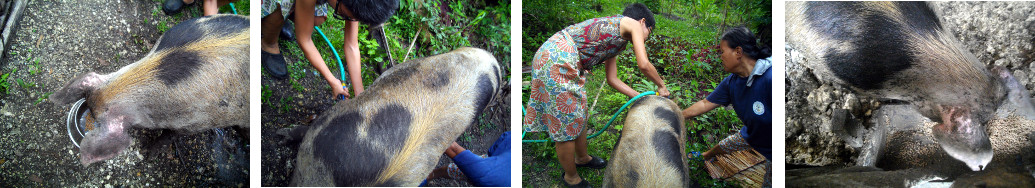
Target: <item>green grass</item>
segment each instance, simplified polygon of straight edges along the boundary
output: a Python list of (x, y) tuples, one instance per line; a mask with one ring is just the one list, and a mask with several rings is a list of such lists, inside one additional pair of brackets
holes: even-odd
[(16, 70), (17, 72), (17, 68), (15, 68), (9, 73), (5, 73), (1, 75), (0, 76), (0, 94), (1, 92), (4, 96), (5, 95), (9, 94), (10, 88), (11, 86), (9, 82), (8, 83), (8, 78), (12, 75), (13, 75)]
[[(380, 49), (377, 41), (369, 38), (371, 34), (366, 24), (361, 25), (358, 33), (361, 69), (364, 86), (370, 85), (379, 75), (373, 67), (387, 67), (392, 59), (401, 64), (412, 41), (417, 47), (409, 51), (408, 60), (444, 53), (461, 47), (472, 46), (488, 50), (496, 57), (505, 72), (509, 72), (510, 54), (509, 22), (510, 7), (508, 1), (496, 2), (487, 2), (463, 0), (450, 2), (424, 1), (402, 0), (396, 14), (386, 22), (384, 29), (385, 41), (388, 52)], [(319, 27), (326, 36), (345, 64), (343, 51), (345, 21), (335, 19), (330, 15), (327, 20)], [(329, 46), (321, 36), (314, 31), (312, 38), (327, 66), (337, 78), (341, 78), (338, 62)], [(304, 58), (296, 42), (289, 41), (280, 41), (281, 50), (297, 56), (300, 61), (299, 67), (289, 68), (292, 76), (301, 70), (312, 67), (308, 59)], [(503, 79), (509, 79), (510, 75), (506, 74)]]

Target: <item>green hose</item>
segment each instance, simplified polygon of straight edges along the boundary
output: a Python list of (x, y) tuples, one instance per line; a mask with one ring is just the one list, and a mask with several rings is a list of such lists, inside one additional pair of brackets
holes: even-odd
[(321, 36), (328, 45), (338, 63), (341, 75), (341, 79), (343, 83), (346, 83), (346, 80), (344, 67), (340, 57), (333, 45), (323, 32), (319, 29), (319, 27), (314, 26), (315, 31)]
[[(613, 122), (627, 107), (640, 98), (644, 96), (656, 94), (654, 91), (648, 91), (640, 94), (632, 98), (623, 105), (619, 110), (615, 112), (611, 118), (607, 123), (604, 128), (599, 130), (595, 133), (587, 137), (587, 139), (593, 138), (601, 134), (608, 129)], [(521, 140), (524, 143), (543, 143), (553, 141), (546, 138), (546, 140)], [(523, 117), (526, 112), (523, 106), (522, 107)], [(524, 138), (526, 132), (522, 131), (522, 139)]]

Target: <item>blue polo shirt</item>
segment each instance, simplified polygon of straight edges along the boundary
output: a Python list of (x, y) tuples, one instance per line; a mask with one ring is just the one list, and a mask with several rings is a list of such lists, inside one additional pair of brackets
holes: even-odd
[(734, 110), (738, 117), (745, 125), (739, 132), (752, 148), (762, 154), (769, 160), (771, 160), (772, 130), (772, 83), (771, 58), (756, 60), (756, 64), (751, 76), (745, 77), (740, 77), (735, 74), (731, 74), (718, 84), (714, 90), (706, 99), (710, 102), (724, 106), (728, 105), (732, 105)]
[(510, 132), (504, 132), (489, 149), (487, 158), (483, 158), (467, 150), (464, 151), (454, 157), (453, 161), (473, 185), (483, 187), (510, 187), (510, 163), (511, 141)]

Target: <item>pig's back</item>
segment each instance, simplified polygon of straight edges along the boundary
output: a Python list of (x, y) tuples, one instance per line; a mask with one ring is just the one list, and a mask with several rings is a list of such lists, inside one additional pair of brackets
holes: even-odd
[(471, 48), (462, 48), (448, 53), (410, 61), (397, 65), (375, 81), (366, 91), (354, 98), (337, 104), (322, 114), (306, 135), (299, 149), (296, 168), (292, 184), (300, 186), (320, 185), (325, 186), (417, 186), (429, 173), (445, 150), (474, 120), (492, 98), (500, 83), (500, 70), (495, 58), (483, 50)]
[(146, 109), (152, 124), (148, 128), (163, 128), (186, 132), (196, 132), (217, 127), (236, 126), (247, 127), (248, 123), (248, 19), (242, 16), (230, 15), (215, 15), (188, 20), (176, 25), (164, 34), (149, 54), (142, 59), (121, 69), (112, 75), (118, 75), (104, 87), (100, 99), (125, 101), (140, 104), (141, 109)]
[(685, 159), (686, 154), (683, 146), (685, 142), (685, 129), (679, 107), (671, 100), (658, 96), (648, 96), (638, 100), (630, 109), (618, 142), (615, 147), (613, 155), (605, 171), (603, 187), (685, 187), (689, 186), (688, 168)]

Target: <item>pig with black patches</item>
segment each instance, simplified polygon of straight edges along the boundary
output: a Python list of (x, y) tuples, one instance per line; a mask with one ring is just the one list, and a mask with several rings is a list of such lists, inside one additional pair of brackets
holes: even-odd
[(1004, 103), (1013, 106), (1012, 113), (1028, 117), (1033, 116), (1030, 97), (1014, 92), (1025, 89), (1018, 84), (1007, 84), (1013, 77), (1009, 72), (1001, 71), (992, 72), (967, 51), (943, 24), (938, 14), (926, 2), (788, 2), (787, 7), (787, 40), (790, 45), (802, 51), (808, 60), (805, 64), (821, 79), (848, 86), (857, 92), (888, 101), (900, 101), (915, 105), (920, 113), (938, 124), (931, 129), (942, 148), (952, 157), (965, 163), (971, 169), (977, 171), (988, 165), (994, 155), (985, 125), (994, 116)]
[(482, 111), (499, 89), (501, 70), (495, 58), (488, 52), (475, 48), (461, 48), (447, 53), (409, 61), (397, 65), (387, 71), (366, 90), (355, 98), (339, 102), (324, 112), (309, 126), (304, 128), (305, 133), (298, 150), (291, 186), (416, 186), (424, 180), (434, 167), (448, 146), (460, 136)]
[(650, 95), (642, 98), (635, 102), (628, 112), (619, 140), (614, 148), (613, 155), (604, 173), (603, 187), (690, 187), (689, 173), (686, 158), (685, 144), (686, 138), (686, 130), (684, 126), (684, 120), (679, 113), (681, 109), (673, 101), (661, 96)]
[(52, 94), (49, 100), (57, 104), (66, 104), (85, 98), (85, 104), (90, 110), (88, 116), (94, 120), (94, 129), (89, 131), (81, 141), (81, 163), (87, 165), (117, 156), (130, 145), (131, 139), (127, 132), (128, 128), (166, 129), (188, 134), (222, 127), (235, 126), (246, 128), (248, 124), (248, 73), (249, 22), (246, 16), (228, 15), (213, 15), (184, 21), (168, 30), (145, 57), (112, 73), (102, 75), (94, 72), (82, 74)]

